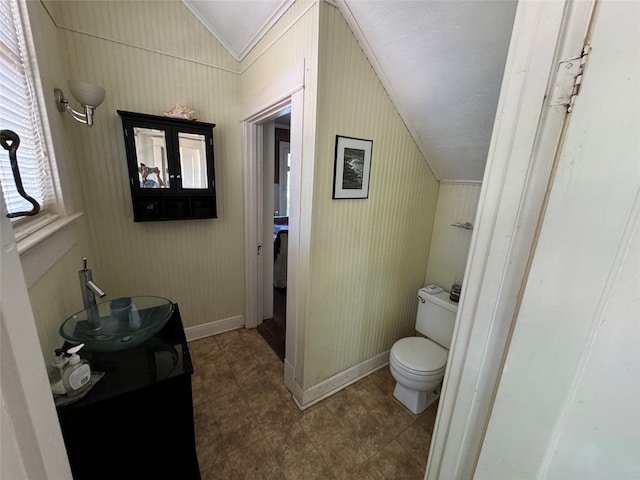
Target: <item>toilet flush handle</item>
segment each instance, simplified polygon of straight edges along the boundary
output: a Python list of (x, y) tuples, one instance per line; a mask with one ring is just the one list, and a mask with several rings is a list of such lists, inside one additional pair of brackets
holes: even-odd
[(420, 301), (421, 303), (425, 303), (425, 299), (423, 299), (419, 294), (417, 297)]

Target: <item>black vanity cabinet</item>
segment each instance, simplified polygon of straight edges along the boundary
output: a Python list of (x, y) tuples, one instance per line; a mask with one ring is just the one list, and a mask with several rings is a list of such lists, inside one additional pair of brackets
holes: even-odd
[(86, 396), (67, 406), (57, 407), (58, 416), (74, 480), (157, 479), (201, 480), (195, 444), (191, 381), (193, 367), (177, 303), (173, 315), (162, 330), (146, 342), (126, 350), (111, 352), (94, 352), (82, 350), (79, 355), (89, 361), (93, 372), (104, 372), (104, 377), (100, 379)]
[(169, 117), (144, 114), (117, 110), (122, 120), (134, 216), (135, 222), (190, 219), (217, 218), (215, 183), (213, 141), (213, 132), (214, 124)]

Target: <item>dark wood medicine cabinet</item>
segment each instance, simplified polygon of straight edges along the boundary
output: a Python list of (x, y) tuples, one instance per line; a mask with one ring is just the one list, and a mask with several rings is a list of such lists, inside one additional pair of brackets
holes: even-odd
[(134, 222), (196, 219), (217, 218), (213, 142), (213, 130), (215, 124), (170, 117), (153, 115), (117, 110), (122, 120), (134, 216)]

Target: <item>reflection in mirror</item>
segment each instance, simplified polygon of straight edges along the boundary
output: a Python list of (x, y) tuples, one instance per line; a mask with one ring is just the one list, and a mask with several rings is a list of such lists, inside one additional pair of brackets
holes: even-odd
[(189, 189), (206, 189), (208, 176), (206, 160), (206, 143), (204, 135), (181, 132), (177, 135), (179, 140), (180, 161), (182, 188)]
[(140, 185), (141, 188), (167, 188), (170, 186), (166, 173), (168, 172), (167, 153), (165, 134), (164, 130), (137, 127), (133, 127), (134, 132), (136, 153), (138, 164), (138, 169)]

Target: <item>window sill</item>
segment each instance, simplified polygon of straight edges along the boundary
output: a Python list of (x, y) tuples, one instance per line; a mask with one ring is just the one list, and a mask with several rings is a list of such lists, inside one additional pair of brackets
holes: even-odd
[(17, 248), (21, 261), (27, 287), (31, 288), (76, 242), (76, 234), (74, 226), (75, 221), (83, 215), (82, 213), (75, 213), (70, 215), (49, 219), (47, 224), (36, 231), (26, 235), (19, 231), (15, 232), (17, 238), (21, 238), (16, 243)]

